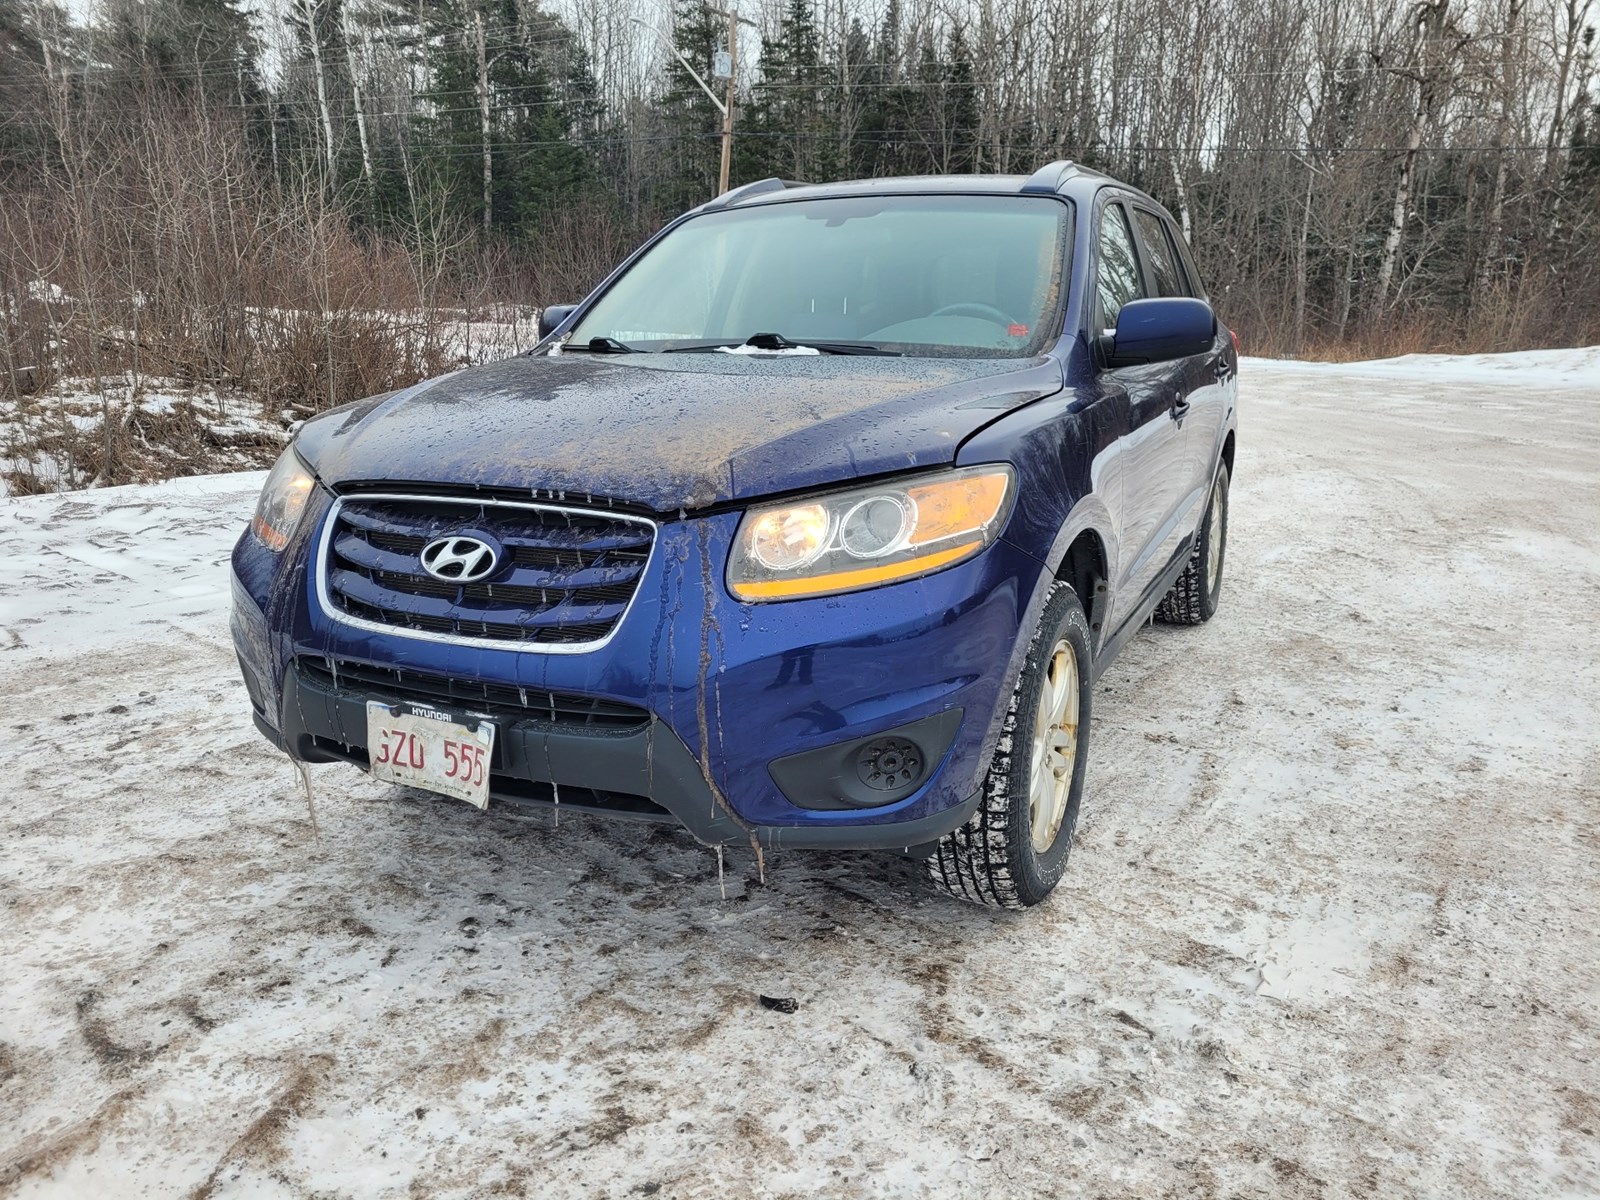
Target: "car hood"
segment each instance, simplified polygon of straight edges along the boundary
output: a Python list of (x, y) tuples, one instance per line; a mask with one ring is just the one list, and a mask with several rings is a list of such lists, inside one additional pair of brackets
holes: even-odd
[(336, 487), (352, 483), (403, 482), (602, 496), (667, 512), (953, 461), (959, 443), (1003, 412), (1060, 390), (1060, 365), (1053, 359), (962, 360), (710, 353), (706, 354), (605, 356), (578, 354), (523, 356), (463, 370), (321, 415), (303, 425), (296, 446), (325, 483)]

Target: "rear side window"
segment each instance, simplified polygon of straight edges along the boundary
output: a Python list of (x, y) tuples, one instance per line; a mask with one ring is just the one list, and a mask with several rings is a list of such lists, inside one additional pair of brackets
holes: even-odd
[(1101, 329), (1109, 329), (1114, 326), (1122, 306), (1132, 300), (1146, 298), (1147, 294), (1126, 216), (1121, 204), (1108, 204), (1103, 211), (1098, 251), (1097, 297)]
[(1157, 293), (1161, 297), (1189, 296), (1190, 292), (1186, 285), (1169, 230), (1165, 222), (1155, 215), (1142, 209), (1134, 209), (1134, 215), (1147, 255)]

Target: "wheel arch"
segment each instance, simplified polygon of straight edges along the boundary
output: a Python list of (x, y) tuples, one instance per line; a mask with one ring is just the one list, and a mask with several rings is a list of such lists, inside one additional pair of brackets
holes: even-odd
[[(1115, 561), (1116, 543), (1110, 532), (1114, 527), (1110, 511), (1098, 496), (1091, 494), (1078, 499), (1050, 545), (1042, 555), (1037, 547), (1027, 548), (1016, 542), (1011, 543), (1041, 566), (1028, 595), (1019, 596), (1019, 632), (1003, 672), (996, 706), (977, 756), (985, 771), (992, 757), (1034, 635), (1050, 595), (1058, 582), (1066, 582), (1075, 589), (1090, 626), (1091, 648), (1097, 659), (1104, 644), (1104, 617), (1108, 609), (1110, 572)], [(976, 783), (981, 784), (981, 769)]]
[(1076, 533), (1054, 571), (1054, 578), (1073, 587), (1084, 609), (1090, 628), (1091, 647), (1097, 649), (1100, 643), (1109, 587), (1108, 560), (1106, 546), (1100, 533), (1091, 526)]
[[(1049, 582), (1062, 581), (1073, 587), (1089, 621), (1091, 644), (1097, 653), (1103, 643), (1105, 618), (1109, 609), (1110, 587), (1117, 551), (1111, 514), (1096, 495), (1082, 497), (1072, 509), (1057, 535), (1046, 560), (1050, 576), (1041, 583), (1047, 592)], [(1042, 608), (1043, 600), (1041, 596), (1036, 603)]]

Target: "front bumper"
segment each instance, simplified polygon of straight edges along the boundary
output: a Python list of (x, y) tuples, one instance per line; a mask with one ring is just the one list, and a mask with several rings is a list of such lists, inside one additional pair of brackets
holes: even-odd
[[(1041, 565), (1002, 539), (971, 561), (924, 579), (826, 599), (745, 606), (728, 595), (721, 576), (737, 513), (665, 523), (633, 606), (610, 643), (590, 653), (549, 654), (439, 643), (352, 627), (321, 608), (307, 564), (328, 502), (323, 497), (280, 562), (245, 534), (235, 551), (234, 637), (262, 732), (297, 759), (365, 763), (365, 702), (389, 698), (382, 690), (336, 684), (297, 665), (321, 658), (636, 705), (643, 719), (631, 730), (570, 728), (532, 719), (502, 722), (490, 796), (509, 803), (550, 803), (634, 819), (678, 821), (706, 843), (759, 841), (781, 847), (902, 848), (922, 846), (963, 823), (973, 810), (1016, 669), (1018, 636), (1040, 580)], [(787, 795), (774, 776), (772, 762), (908, 729), (943, 715), (928, 769), (914, 791), (880, 807), (811, 807), (812, 797)]]
[[(753, 833), (766, 848), (911, 849), (934, 840), (965, 822), (977, 804), (978, 794), (954, 807), (914, 820), (880, 825), (819, 826), (815, 825), (750, 826), (718, 803), (688, 747), (661, 721), (653, 718), (641, 728), (622, 732), (583, 733), (526, 722), (499, 725), (491, 783), (491, 799), (507, 804), (560, 804), (561, 808), (615, 818), (679, 823), (705, 844), (747, 843)], [(380, 693), (345, 688), (329, 689), (292, 668), (285, 678), (284, 729), (275, 729), (257, 714), (256, 723), (265, 737), (300, 761), (346, 761), (365, 767), (364, 737), (367, 699), (384, 699)]]

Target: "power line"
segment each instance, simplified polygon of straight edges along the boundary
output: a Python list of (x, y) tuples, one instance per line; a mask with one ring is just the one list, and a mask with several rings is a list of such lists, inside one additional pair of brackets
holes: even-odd
[[(1124, 141), (1091, 143), (1067, 148), (1109, 154), (1363, 154), (1400, 154), (1412, 149), (1404, 145), (1258, 145), (1235, 143), (1168, 144)], [(939, 126), (842, 130), (740, 130), (735, 140), (772, 140), (871, 143), (911, 137), (948, 137), (962, 126)], [(542, 148), (565, 145), (588, 146), (718, 138), (720, 134), (709, 130), (648, 134), (575, 133), (560, 138), (537, 140), (490, 140), (493, 149)], [(1533, 144), (1444, 144), (1418, 147), (1420, 153), (1437, 154), (1544, 152), (1552, 148), (1537, 142)], [(477, 105), (439, 109), (423, 107), (413, 111), (364, 111), (367, 119), (408, 118), (427, 120), (448, 116), (481, 115)], [(550, 99), (490, 106), (491, 115), (503, 115), (570, 104), (569, 99)], [(1040, 123), (1028, 115), (995, 125), (1002, 132), (1037, 132)], [(280, 101), (266, 107), (314, 110), (321, 104), (314, 97)], [(0, 110), (0, 117), (20, 117), (28, 115), (24, 109)], [(257, 106), (228, 104), (223, 108), (252, 109)], [(988, 145), (989, 138), (975, 139), (973, 145)], [(481, 150), (476, 142), (473, 149), (463, 154), (480, 154)], [(1046, 149), (1054, 144), (1054, 139), (1041, 139)], [(1563, 153), (1568, 147), (1559, 144), (1554, 151)], [(341, 110), (341, 125), (349, 124)]]
[[(1208, 145), (1182, 146), (1136, 143), (1097, 143), (1062, 147), (1061, 154), (1206, 154), (1229, 155), (1278, 154), (1301, 155), (1317, 153), (1350, 154), (1401, 154), (1409, 151), (1409, 146), (1294, 146)], [(947, 128), (863, 130), (847, 136), (836, 132), (802, 131), (748, 131), (736, 133), (735, 140), (782, 140), (844, 142), (871, 145), (912, 137), (947, 137), (956, 131), (973, 134), (973, 130), (958, 131)], [(604, 145), (645, 144), (675, 141), (716, 141), (721, 133), (688, 131), (655, 135), (578, 135), (559, 139), (490, 141), (491, 150), (505, 150), (573, 146), (579, 148)], [(1512, 146), (1457, 146), (1419, 147), (1419, 154), (1452, 154), (1548, 150), (1543, 144)], [(482, 150), (476, 141), (470, 149), (430, 149), (428, 157), (476, 157)], [(976, 136), (946, 143), (952, 146), (989, 147), (992, 139)], [(1052, 143), (1048, 138), (1040, 150), (1051, 151)], [(1020, 147), (1008, 146), (1009, 152), (1020, 153)]]

